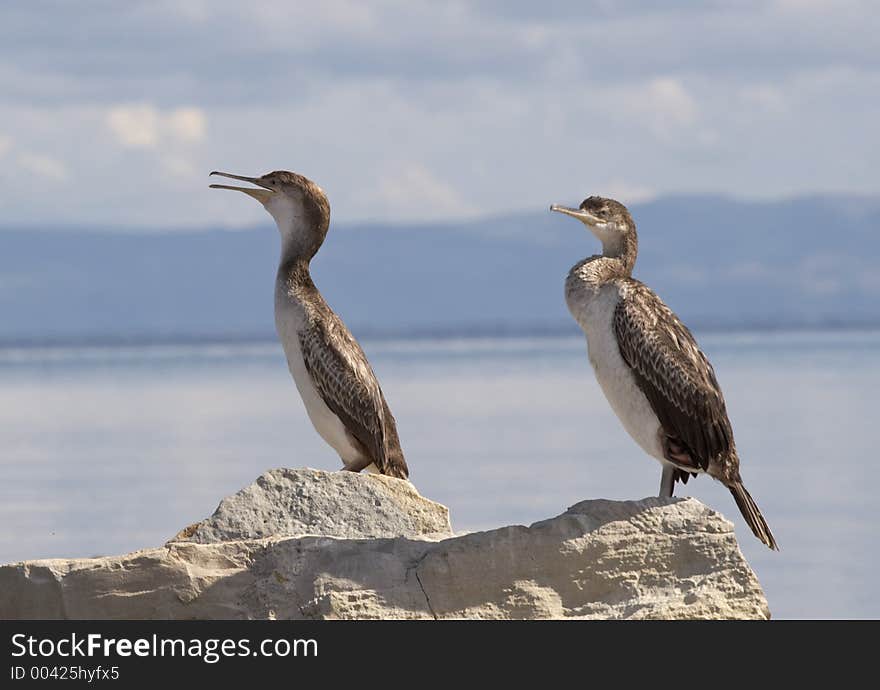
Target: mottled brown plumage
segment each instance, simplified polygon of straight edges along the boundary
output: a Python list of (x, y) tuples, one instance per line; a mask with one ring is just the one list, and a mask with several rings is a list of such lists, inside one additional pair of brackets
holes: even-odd
[(275, 219), (282, 237), (282, 254), (276, 279), (275, 300), (276, 327), (287, 357), (289, 367), (310, 418), (317, 431), (339, 454), (346, 469), (357, 471), (374, 465), (380, 473), (406, 479), (408, 470), (400, 444), (394, 417), (363, 351), (338, 315), (329, 307), (312, 280), (309, 269), (310, 262), (320, 248), (329, 229), (330, 213), (329, 201), (320, 186), (300, 174), (286, 171), (275, 171), (257, 178), (215, 172), (211, 173), (256, 184), (258, 189), (219, 185), (211, 187), (241, 191), (258, 200)]
[(615, 309), (614, 327), (622, 356), (632, 370), (640, 388), (648, 398), (674, 450), (666, 458), (683, 469), (700, 469), (719, 473), (721, 478), (733, 480), (738, 476), (738, 465), (725, 403), (712, 366), (698, 346), (691, 332), (652, 290), (637, 280), (627, 279), (623, 296)]
[[(613, 200), (590, 196), (576, 209), (555, 206), (550, 208), (580, 219), (603, 242), (603, 255), (586, 258), (572, 269), (566, 282), (566, 298), (573, 315), (587, 333), (591, 360), (605, 392), (626, 427), (642, 447), (659, 459), (672, 474), (664, 490), (671, 496), (675, 481), (687, 482), (688, 478), (704, 472), (727, 485), (753, 533), (772, 549), (778, 546), (756, 504), (743, 486), (733, 434), (724, 399), (713, 368), (690, 331), (650, 288), (631, 276), (637, 255), (638, 241), (635, 224), (625, 206)], [(638, 390), (647, 402), (651, 411), (640, 402)]]
[(319, 393), (329, 408), (339, 417), (352, 439), (376, 465), (380, 473), (401, 478), (408, 478), (408, 469), (401, 449), (395, 420), (389, 408), (377, 379), (362, 349), (339, 317), (326, 303), (305, 271), (292, 271), (289, 280), (290, 289), (307, 305), (307, 323), (298, 333), (302, 355), (307, 369)]

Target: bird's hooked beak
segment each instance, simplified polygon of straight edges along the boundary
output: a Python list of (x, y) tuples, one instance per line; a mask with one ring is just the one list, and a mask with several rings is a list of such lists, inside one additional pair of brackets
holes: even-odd
[(604, 221), (590, 213), (582, 209), (568, 207), (555, 204), (550, 206), (550, 211), (555, 212), (559, 212), (576, 218), (588, 226), (593, 227), (603, 223)]
[(262, 188), (258, 189), (218, 184), (212, 184), (208, 186), (213, 189), (223, 189), (240, 191), (254, 198), (264, 205), (270, 200), (275, 191), (268, 186), (258, 178), (242, 176), (216, 171), (212, 171), (209, 176), (219, 176), (248, 182)]

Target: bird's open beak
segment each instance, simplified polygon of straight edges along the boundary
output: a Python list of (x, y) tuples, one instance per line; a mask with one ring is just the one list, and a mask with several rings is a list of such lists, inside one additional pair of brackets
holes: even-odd
[(262, 188), (260, 189), (217, 184), (211, 184), (209, 188), (240, 191), (254, 198), (264, 205), (275, 192), (257, 178), (236, 175), (228, 173), (216, 171), (211, 171), (210, 176), (215, 175), (238, 180), (245, 181)]
[(550, 211), (562, 213), (576, 218), (589, 226), (595, 226), (602, 223), (604, 221), (584, 210), (554, 204), (550, 206)]

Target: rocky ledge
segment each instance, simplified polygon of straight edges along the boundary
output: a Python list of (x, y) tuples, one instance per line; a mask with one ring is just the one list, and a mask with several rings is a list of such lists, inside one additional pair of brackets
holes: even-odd
[(0, 566), (0, 619), (209, 619), (268, 618), (291, 619), (468, 618), (493, 619), (600, 618), (769, 618), (769, 610), (759, 582), (739, 549), (731, 523), (695, 499), (591, 500), (578, 503), (559, 516), (525, 526), (513, 526), (456, 536), (451, 530), (447, 508), (420, 496), (409, 482), (381, 476), (301, 469), (270, 470), (242, 491), (223, 500), (213, 516), (183, 530), (164, 546), (115, 557), (29, 561)]

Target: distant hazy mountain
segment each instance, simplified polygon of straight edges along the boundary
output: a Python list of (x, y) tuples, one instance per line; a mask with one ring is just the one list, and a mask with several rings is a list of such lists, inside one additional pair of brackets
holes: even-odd
[[(267, 215), (265, 223), (253, 229), (138, 233), (58, 228), (0, 229), (0, 341), (82, 338), (262, 337), (273, 334), (273, 287), (278, 249), (278, 234)], [(819, 197), (779, 202), (741, 202), (709, 196), (661, 199), (632, 208), (640, 233), (640, 253), (635, 275), (655, 288), (673, 309), (695, 327), (771, 326), (880, 323), (880, 201), (839, 197)], [(528, 213), (463, 222), (422, 225), (334, 225), (313, 267), (314, 279), (332, 305), (357, 334), (575, 330), (563, 302), (563, 282), (570, 265), (599, 249), (597, 241), (573, 219), (538, 210)]]

